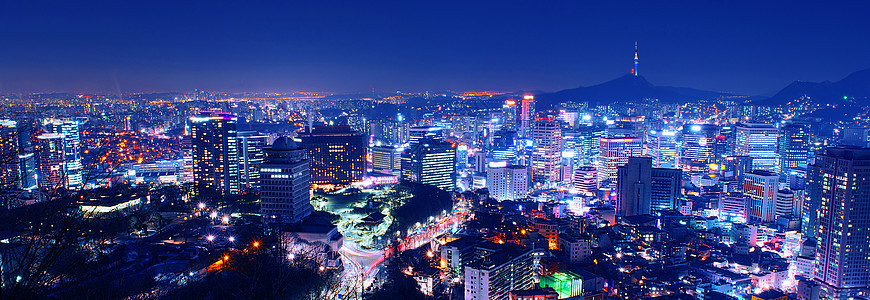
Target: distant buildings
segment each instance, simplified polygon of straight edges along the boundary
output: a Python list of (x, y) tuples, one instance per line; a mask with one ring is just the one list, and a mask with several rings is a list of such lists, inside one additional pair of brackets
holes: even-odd
[(194, 192), (199, 194), (208, 190), (213, 190), (223, 195), (231, 195), (240, 194), (241, 190), (239, 171), (239, 147), (236, 129), (237, 118), (229, 113), (224, 113), (205, 111), (199, 115), (189, 118), (193, 168), (193, 177), (195, 185)]
[(364, 174), (366, 166), (366, 156), (368, 140), (364, 134), (352, 130), (347, 126), (321, 126), (307, 129), (299, 134), (301, 141), (301, 146), (307, 150), (311, 166), (311, 183), (319, 185), (325, 184), (346, 185), (361, 179)]
[(298, 222), (313, 212), (313, 207), (310, 203), (310, 185), (309, 160), (305, 159), (306, 150), (300, 147), (288, 137), (281, 137), (276, 140), (272, 146), (265, 149), (266, 156), (264, 162), (260, 164), (260, 209), (264, 224), (268, 225), (277, 224), (290, 224)]
[(653, 167), (658, 168), (679, 168), (680, 164), (679, 158), (680, 156), (679, 150), (677, 146), (677, 136), (676, 132), (668, 130), (652, 130), (648, 132), (645, 145), (645, 153), (653, 158)]

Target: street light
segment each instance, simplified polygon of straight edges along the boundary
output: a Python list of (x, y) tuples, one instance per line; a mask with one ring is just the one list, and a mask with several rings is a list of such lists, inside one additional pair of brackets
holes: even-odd
[(210, 217), (213, 219), (215, 219), (217, 216), (218, 215), (216, 211), (212, 211), (214, 212), (211, 212)]
[(235, 241), (235, 237), (232, 236), (228, 238), (229, 242), (231, 242), (231, 243)]
[(201, 202), (199, 203), (198, 204), (198, 208), (201, 210), (205, 208), (206, 207), (205, 203)]
[(215, 236), (213, 235), (207, 235), (206, 238), (209, 242), (213, 242), (215, 238)]

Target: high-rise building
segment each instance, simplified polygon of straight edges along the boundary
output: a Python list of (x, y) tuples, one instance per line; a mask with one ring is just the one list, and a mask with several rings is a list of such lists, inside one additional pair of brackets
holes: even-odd
[(402, 150), (393, 146), (376, 146), (371, 148), (372, 166), (372, 170), (376, 172), (393, 173), (401, 170), (401, 158)]
[(413, 147), (414, 145), (418, 144), (420, 139), (440, 139), (445, 138), (444, 131), (441, 127), (433, 126), (418, 126), (416, 127), (411, 127), (409, 130), (409, 147)]
[(755, 170), (744, 175), (743, 193), (747, 196), (748, 203), (747, 208), (747, 223), (765, 223), (775, 221), (776, 214), (775, 208), (778, 190), (778, 174), (763, 170)]
[(629, 157), (638, 156), (642, 156), (642, 141), (638, 138), (600, 138), (599, 154), (598, 159), (598, 176), (599, 182), (609, 180), (613, 185), (617, 180), (617, 167), (625, 165), (628, 161)]
[(229, 113), (203, 111), (199, 116), (189, 117), (190, 132), (192, 151), (194, 190), (197, 194), (210, 190), (226, 195), (235, 195), (241, 192), (239, 173), (239, 148), (236, 128), (237, 118)]
[(37, 136), (38, 146), (38, 166), (39, 164), (38, 185), (40, 190), (44, 193), (52, 193), (58, 189), (66, 188), (66, 170), (64, 146), (64, 135), (55, 133), (45, 133)]
[(364, 174), (366, 166), (367, 138), (362, 134), (352, 130), (347, 126), (322, 126), (307, 129), (298, 135), (301, 140), (301, 146), (307, 150), (310, 161), (311, 184), (331, 184), (346, 185), (361, 179)]
[(808, 164), (809, 144), (810, 133), (807, 124), (801, 123), (790, 123), (780, 127), (779, 146), (778, 152), (779, 158), (779, 164), (783, 174), (788, 175), (792, 171), (805, 168)]
[(17, 122), (10, 120), (0, 120), (0, 186), (7, 187), (18, 186), (21, 180), (24, 175), (21, 169), (21, 165), (19, 159), (19, 155), (23, 154), (20, 147)]
[(291, 139), (287, 137), (280, 137), (271, 146), (265, 149), (266, 156), (264, 161), (259, 165), (260, 171), (260, 197), (261, 215), (265, 225), (278, 224), (289, 224), (299, 222), (313, 212), (313, 207), (310, 203), (310, 184), (309, 161), (305, 159), (306, 150), (300, 147)]
[(753, 157), (753, 170), (763, 170), (776, 173), (779, 173), (779, 161), (777, 158), (779, 133), (777, 128), (770, 124), (748, 123), (737, 123), (736, 129), (735, 155)]
[(606, 130), (604, 127), (595, 125), (581, 125), (575, 130), (580, 136), (582, 141), (580, 143), (582, 150), (578, 151), (578, 155), (582, 158), (579, 160), (579, 164), (588, 166), (596, 164), (600, 151), (600, 139), (606, 135)]
[(658, 168), (679, 168), (679, 154), (677, 144), (677, 137), (676, 132), (669, 130), (650, 130), (647, 134), (645, 146), (645, 154), (651, 156), (653, 159), (653, 167)]
[(559, 181), (560, 177), (561, 153), (561, 130), (557, 121), (550, 119), (540, 119), (535, 122), (535, 126), (533, 130), (533, 135), (535, 143), (532, 158), (532, 162), (533, 182)]
[(380, 120), (373, 120), (370, 124), (370, 130), (372, 138), (372, 142), (376, 145), (390, 146), (404, 144), (409, 138), (409, 124), (402, 119), (397, 117), (396, 119)]
[(492, 161), (506, 162), (508, 164), (512, 164), (516, 162), (517, 155), (516, 154), (517, 150), (515, 144), (515, 140), (516, 132), (500, 130), (493, 133), (493, 141), (490, 152)]
[(63, 146), (65, 171), (65, 188), (69, 190), (74, 190), (82, 188), (85, 182), (81, 160), (80, 139), (80, 134), (79, 121), (71, 119), (66, 119), (62, 120), (56, 119), (46, 119), (43, 124), (47, 133), (53, 133), (63, 135)]
[(573, 180), (573, 185), (579, 194), (584, 195), (588, 195), (592, 193), (598, 189), (598, 184), (597, 171), (595, 167), (587, 166), (582, 167), (578, 167), (574, 172), (572, 180)]
[(421, 183), (435, 186), (445, 191), (452, 192), (456, 185), (456, 174), (455, 170), (456, 152), (456, 148), (455, 144), (439, 139), (420, 139), (417, 144), (409, 148), (402, 154), (401, 167), (401, 174), (402, 180)]
[(718, 126), (709, 124), (692, 124), (683, 126), (682, 134), (681, 159), (681, 165), (684, 171), (691, 172), (701, 172), (706, 171), (708, 165), (713, 159), (715, 137), (719, 134), (719, 130)]
[(502, 107), (503, 122), (501, 130), (510, 131), (516, 131), (519, 127), (517, 105), (516, 100), (510, 99), (506, 100)]
[(530, 138), (532, 133), (532, 129), (533, 123), (535, 119), (535, 103), (533, 95), (525, 95), (522, 100), (521, 113), (521, 125), (520, 132), (522, 138)]
[(525, 166), (511, 165), (510, 166), (493, 168), (488, 169), (486, 177), (487, 179), (486, 187), (488, 188), (490, 197), (499, 201), (508, 200), (513, 200), (525, 198), (528, 194), (528, 184), (529, 186), (528, 170)]
[(250, 131), (238, 132), (238, 138), (240, 183), (243, 190), (250, 191), (259, 189), (259, 183), (260, 179), (259, 166), (263, 161), (265, 156), (264, 148), (268, 145), (269, 136)]
[(832, 147), (817, 155), (815, 161), (809, 168), (808, 199), (818, 211), (816, 222), (813, 226), (817, 240), (815, 280), (822, 285), (822, 292), (830, 299), (857, 299), (860, 295), (866, 297), (867, 289), (870, 282), (870, 242), (870, 186), (870, 148), (844, 147)]
[(627, 116), (623, 117), (617, 117), (612, 120), (609, 120), (607, 124), (609, 124), (606, 129), (606, 136), (609, 138), (635, 138), (643, 140), (645, 137), (645, 125), (644, 127), (645, 117), (641, 116)]
[(618, 167), (617, 192), (617, 200), (616, 211), (618, 215), (625, 216), (644, 214), (655, 214), (660, 211), (678, 209), (678, 200), (680, 196), (682, 171), (678, 169), (672, 169), (652, 168), (652, 157), (630, 157), (626, 165)]
[(190, 136), (184, 136), (182, 139), (182, 154), (183, 168), (181, 182), (187, 184), (191, 184), (194, 182), (193, 175), (194, 166), (193, 157), (193, 151), (192, 140)]

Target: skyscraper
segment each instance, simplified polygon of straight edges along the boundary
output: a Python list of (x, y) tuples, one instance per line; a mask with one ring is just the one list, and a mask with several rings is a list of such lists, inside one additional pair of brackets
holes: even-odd
[(763, 170), (776, 173), (779, 173), (779, 162), (777, 158), (778, 146), (778, 129), (770, 124), (748, 123), (738, 123), (736, 126), (735, 156), (748, 156), (753, 158), (753, 170)]
[(418, 143), (410, 148), (406, 149), (402, 156), (402, 166), (401, 174), (402, 180), (415, 182), (432, 185), (449, 192), (455, 188), (456, 180), (455, 164), (456, 158), (456, 148), (454, 144), (440, 139), (420, 139)]
[(372, 170), (376, 172), (391, 173), (401, 170), (401, 150), (392, 146), (376, 146), (371, 149), (372, 163)]
[(514, 200), (523, 198), (528, 195), (528, 184), (529, 186), (528, 170), (525, 166), (512, 165), (504, 167), (490, 168), (487, 172), (487, 181), (486, 185), (489, 191), (489, 196), (499, 201), (508, 200)]
[(303, 148), (307, 150), (310, 161), (311, 179), (311, 184), (331, 184), (346, 185), (361, 179), (365, 172), (366, 156), (368, 142), (366, 136), (358, 132), (353, 131), (347, 126), (321, 126), (307, 129), (299, 134)]
[(53, 193), (55, 190), (66, 187), (66, 169), (64, 147), (64, 135), (55, 133), (45, 133), (37, 136), (38, 146), (38, 158), (39, 172), (38, 181), (39, 189), (44, 193)]
[(818, 212), (815, 224), (809, 225), (814, 228), (817, 241), (815, 280), (822, 284), (823, 293), (832, 299), (852, 299), (865, 292), (870, 282), (870, 242), (870, 187), (870, 148), (844, 147), (828, 148), (816, 157), (814, 164), (809, 167), (808, 200)]
[(618, 215), (627, 216), (642, 214), (655, 214), (660, 211), (676, 209), (680, 193), (682, 171), (678, 169), (672, 169), (652, 168), (652, 157), (630, 157), (625, 165), (618, 167), (617, 192), (617, 200), (616, 211)]
[(53, 133), (63, 135), (63, 144), (64, 162), (65, 168), (64, 172), (65, 182), (65, 188), (69, 190), (74, 190), (82, 188), (84, 184), (83, 172), (82, 168), (80, 148), (80, 134), (79, 123), (77, 120), (67, 119), (62, 120), (58, 119), (46, 119), (43, 124), (47, 133)]
[(22, 178), (21, 166), (18, 158), (21, 153), (19, 145), (19, 138), (17, 122), (10, 120), (0, 120), (0, 186), (6, 187), (17, 186)]
[(747, 222), (752, 223), (765, 223), (775, 221), (775, 208), (777, 197), (779, 176), (775, 173), (763, 170), (755, 170), (744, 175), (743, 193), (747, 196), (748, 203), (747, 208)]
[(684, 171), (691, 172), (701, 172), (706, 171), (708, 165), (714, 157), (713, 156), (714, 142), (715, 138), (718, 134), (718, 126), (709, 124), (694, 124), (683, 126), (682, 134), (681, 161), (681, 165)]
[(599, 182), (610, 180), (612, 185), (617, 181), (617, 167), (625, 165), (628, 161), (629, 157), (642, 155), (642, 143), (641, 139), (635, 138), (600, 138), (599, 154), (598, 158), (598, 174)]
[(310, 203), (310, 184), (309, 161), (305, 158), (306, 150), (300, 147), (288, 137), (281, 137), (276, 140), (271, 147), (265, 148), (266, 158), (259, 166), (260, 172), (260, 197), (261, 215), (265, 224), (287, 224), (299, 222), (313, 212), (313, 207)]
[(506, 100), (502, 107), (503, 122), (501, 130), (512, 131), (517, 131), (518, 125), (518, 118), (517, 105), (516, 100), (510, 99)]
[(428, 138), (429, 139), (440, 139), (445, 137), (443, 129), (441, 127), (433, 126), (419, 126), (415, 127), (411, 127), (409, 130), (409, 147), (412, 147), (418, 143), (420, 139)]
[(556, 181), (560, 179), (561, 149), (561, 130), (557, 121), (550, 119), (540, 119), (535, 122), (535, 126), (533, 130), (533, 135), (535, 143), (532, 158), (532, 163), (533, 181), (537, 182)]
[(198, 195), (208, 190), (213, 190), (223, 195), (232, 195), (240, 193), (239, 164), (239, 148), (236, 129), (237, 118), (229, 113), (205, 111), (198, 116), (190, 117), (190, 131), (193, 167), (194, 190)]
[(783, 174), (789, 175), (790, 171), (806, 167), (808, 163), (809, 145), (810, 132), (807, 124), (794, 122), (785, 125), (780, 128), (779, 145), (778, 151), (780, 166)]
[(679, 153), (677, 147), (677, 137), (676, 132), (668, 130), (652, 130), (648, 132), (645, 147), (645, 153), (653, 158), (653, 167), (660, 168), (679, 168)]
[(522, 138), (530, 138), (534, 119), (535, 119), (535, 103), (533, 95), (525, 95), (522, 100), (521, 115), (521, 125), (520, 132)]
[(259, 165), (263, 162), (265, 156), (264, 149), (268, 145), (269, 136), (260, 134), (251, 131), (238, 132), (239, 154), (239, 163), (240, 183), (243, 190), (247, 191), (258, 190), (260, 181)]

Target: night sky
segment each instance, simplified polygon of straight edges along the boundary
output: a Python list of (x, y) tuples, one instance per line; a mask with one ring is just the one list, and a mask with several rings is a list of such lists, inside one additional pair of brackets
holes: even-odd
[(855, 71), (870, 68), (870, 25), (866, 17), (870, 1), (795, 1), (736, 2), (732, 1), (638, 2), (608, 1), (604, 4), (546, 1), (473, 2), (417, 1), (384, 2), (360, 1), (245, 1), (219, 2), (155, 1), (6, 1), (0, 2), (0, 93), (55, 91), (111, 93), (210, 90), (236, 92), (332, 91), (337, 92), (371, 91), (472, 90), (557, 90), (600, 83), (630, 72), (635, 39), (640, 47), (640, 74), (655, 84), (759, 95), (778, 90), (794, 80), (838, 80)]

